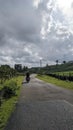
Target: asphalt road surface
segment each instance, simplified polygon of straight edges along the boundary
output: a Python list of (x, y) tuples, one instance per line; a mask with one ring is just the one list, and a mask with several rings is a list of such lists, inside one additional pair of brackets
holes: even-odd
[(22, 86), (21, 94), (15, 110), (11, 116), (5, 129), (6, 130), (73, 130), (73, 92), (72, 90), (68, 90), (48, 83), (46, 83), (34, 77), (34, 75), (31, 76), (31, 81), (28, 83), (23, 82), (25, 83)]

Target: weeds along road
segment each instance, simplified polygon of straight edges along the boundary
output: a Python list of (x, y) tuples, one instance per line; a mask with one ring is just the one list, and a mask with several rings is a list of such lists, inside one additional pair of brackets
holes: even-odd
[(16, 106), (16, 108), (14, 112), (9, 120), (9, 121), (5, 129), (6, 130), (73, 130), (73, 91), (71, 90), (69, 90), (47, 83), (36, 78), (35, 77), (33, 74), (31, 77), (31, 81), (28, 83), (23, 82), (25, 83), (22, 86), (21, 94), (18, 102)]

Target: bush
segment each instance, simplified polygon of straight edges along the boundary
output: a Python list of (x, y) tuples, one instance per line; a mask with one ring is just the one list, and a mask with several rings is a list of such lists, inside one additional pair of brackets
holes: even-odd
[(16, 91), (18, 88), (17, 87), (17, 83), (14, 81), (9, 82), (8, 84), (3, 87), (3, 92), (4, 90), (3, 97), (5, 98), (9, 98), (15, 95), (16, 95)]

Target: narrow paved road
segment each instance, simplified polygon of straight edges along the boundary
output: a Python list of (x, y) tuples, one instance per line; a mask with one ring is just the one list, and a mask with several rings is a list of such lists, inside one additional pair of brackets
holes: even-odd
[(5, 129), (6, 130), (73, 130), (73, 91), (69, 90), (47, 83), (44, 82), (35, 78), (32, 74), (30, 83), (24, 83), (22, 87), (21, 94), (18, 102), (16, 106), (16, 108), (14, 112), (9, 120), (9, 121)]

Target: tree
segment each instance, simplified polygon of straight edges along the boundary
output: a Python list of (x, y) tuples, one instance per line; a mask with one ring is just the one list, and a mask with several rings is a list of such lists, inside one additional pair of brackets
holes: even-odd
[(15, 70), (19, 71), (17, 72), (22, 72), (22, 64), (15, 64), (15, 67), (14, 65)]
[(28, 67), (26, 66), (23, 67), (23, 72), (26, 72), (28, 69)]
[(56, 64), (57, 66), (59, 61), (57, 60), (56, 60)]
[(11, 78), (16, 75), (16, 71), (8, 65), (1, 65), (0, 70), (0, 80), (2, 84), (5, 80), (6, 80)]
[(67, 61), (63, 61), (63, 64), (67, 63), (65, 62)]

